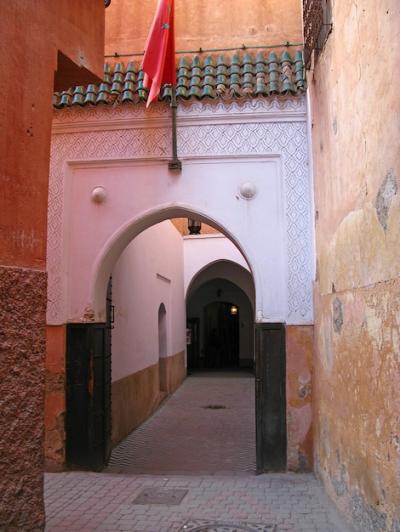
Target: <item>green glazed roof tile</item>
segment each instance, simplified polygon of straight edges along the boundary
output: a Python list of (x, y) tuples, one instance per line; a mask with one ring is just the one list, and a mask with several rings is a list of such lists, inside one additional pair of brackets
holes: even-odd
[(201, 96), (201, 91), (198, 85), (192, 85), (188, 93), (188, 98), (193, 97), (195, 97), (199, 99)]
[[(217, 56), (197, 54), (192, 57), (179, 57), (177, 68), (177, 79), (176, 94), (178, 99), (188, 100), (192, 98), (212, 98), (267, 97), (273, 95), (301, 95), (306, 88), (303, 54), (299, 49), (293, 56), (286, 50), (278, 54), (274, 51), (251, 53), (247, 51), (230, 54), (221, 54)], [(91, 84), (85, 87), (79, 86), (62, 92), (54, 93), (53, 106), (57, 109), (72, 106), (95, 105), (101, 103), (128, 102), (135, 103), (147, 100), (148, 90), (143, 88), (144, 75), (139, 61), (130, 61), (126, 66), (120, 62), (112, 66), (106, 63), (104, 67), (104, 77), (102, 83), (97, 85)], [(171, 86), (165, 86), (161, 88), (159, 100), (164, 101), (171, 101)]]
[(201, 82), (201, 80), (200, 76), (196, 75), (194, 76), (192, 76), (189, 82), (189, 86), (191, 87), (196, 86), (200, 86)]
[(162, 89), (161, 99), (163, 99), (164, 100), (169, 98), (170, 99), (172, 95), (172, 90), (170, 85), (165, 85)]
[(229, 62), (230, 61), (226, 61), (225, 56), (222, 54), (218, 56), (216, 64), (219, 66), (223, 65), (224, 66), (228, 66)]
[(291, 57), (289, 53), (287, 51), (283, 51), (281, 55), (281, 63), (282, 63), (286, 62), (291, 63), (293, 62)]
[(216, 70), (217, 77), (219, 75), (225, 75), (225, 77), (228, 73), (228, 67), (226, 65), (222, 64), (219, 64)]
[(181, 56), (179, 60), (178, 67), (179, 68), (184, 68), (188, 69), (190, 68), (190, 64), (188, 60), (185, 56)]
[(266, 86), (263, 78), (258, 78), (256, 84), (255, 96), (267, 96), (268, 94), (268, 90)]
[(178, 81), (182, 78), (184, 78), (189, 79), (190, 75), (190, 69), (185, 67), (179, 67), (177, 75), (177, 81)]
[(188, 91), (186, 87), (182, 86), (178, 86), (176, 90), (176, 97), (179, 98), (187, 99), (188, 97)]
[(262, 51), (258, 51), (256, 56), (255, 63), (264, 63), (266, 62), (264, 53)]
[(137, 70), (137, 65), (136, 67), (135, 62), (129, 62), (127, 65), (126, 71), (127, 73), (130, 72), (135, 73)]
[(192, 63), (191, 65), (192, 69), (196, 67), (202, 68), (201, 67), (201, 60), (199, 56), (198, 55), (194, 55), (192, 59)]
[(204, 86), (208, 85), (212, 87), (214, 86), (216, 81), (215, 82), (215, 77), (210, 75), (205, 75), (203, 79), (203, 84)]
[(213, 87), (209, 85), (205, 85), (202, 91), (202, 96), (205, 97), (215, 98), (215, 91)]

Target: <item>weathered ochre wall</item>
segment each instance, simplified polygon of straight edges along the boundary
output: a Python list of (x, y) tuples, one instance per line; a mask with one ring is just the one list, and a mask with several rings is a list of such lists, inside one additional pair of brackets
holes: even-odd
[[(43, 477), (45, 351), (45, 315), (47, 296), (45, 267), (49, 160), (52, 113), (51, 105), (55, 70), (68, 87), (80, 83), (80, 73), (85, 69), (86, 77), (90, 71), (100, 75), (102, 70), (104, 29), (104, 0), (72, 1), (67, 0), (31, 2), (15, 0), (1, 3), (0, 30), (1, 39), (0, 56), (0, 91), (2, 102), (0, 109), (1, 136), (0, 141), (0, 308), (0, 530), (36, 530), (44, 527)], [(57, 65), (58, 50), (63, 53), (69, 65), (69, 72), (62, 72), (64, 65)]]
[(161, 402), (168, 394), (172, 394), (182, 383), (186, 376), (185, 359), (185, 352), (161, 359), (164, 366), (167, 387), (166, 391), (160, 391), (160, 369), (158, 363), (116, 381), (112, 383), (112, 445), (115, 446), (133, 430), (139, 426), (157, 409)]
[(316, 214), (317, 280), (315, 287), (315, 363), (314, 367), (315, 453), (316, 469), (332, 497), (351, 519), (358, 530), (375, 532), (400, 530), (400, 285), (399, 276), (400, 254), (400, 99), (398, 90), (400, 79), (400, 5), (398, 0), (365, 0), (361, 3), (347, 1), (333, 3), (333, 31), (309, 79), (313, 117), (313, 152)]
[(287, 419), (287, 466), (290, 471), (311, 471), (313, 467), (312, 424), (312, 386), (313, 342), (313, 326), (286, 326), (286, 362), (287, 366), (286, 375)]
[[(272, 45), (288, 42), (302, 43), (301, 10), (301, 0), (263, 0), (190, 0), (176, 0), (175, 4), (176, 50), (192, 50), (201, 48), (241, 47), (243, 43), (248, 46), (265, 44)], [(106, 22), (106, 54), (138, 52), (143, 50), (157, 4), (157, 0), (149, 0), (139, 4), (130, 0), (114, 0), (107, 11)]]
[(59, 471), (63, 469), (65, 461), (65, 363), (66, 341), (66, 325), (59, 326), (47, 326), (46, 374), (45, 415), (45, 471)]

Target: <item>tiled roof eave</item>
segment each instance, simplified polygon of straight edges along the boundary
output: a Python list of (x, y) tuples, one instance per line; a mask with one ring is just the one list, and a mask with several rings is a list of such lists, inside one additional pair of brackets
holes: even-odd
[[(279, 56), (274, 52), (270, 52), (268, 56), (259, 51), (256, 56), (247, 53), (228, 56), (221, 55), (217, 58), (209, 56), (202, 58), (195, 55), (190, 63), (184, 56), (179, 62), (177, 69), (177, 78), (176, 93), (178, 101), (203, 100), (230, 100), (248, 98), (285, 96), (296, 97), (305, 93), (306, 85), (302, 51), (297, 51), (293, 59), (286, 51)], [(105, 64), (104, 77), (102, 84), (75, 87), (63, 92), (54, 94), (53, 104), (55, 109), (102, 105), (115, 105), (127, 103), (135, 104), (146, 101), (148, 92), (143, 86), (143, 73), (136, 64), (131, 62), (126, 66), (118, 62), (112, 69), (109, 64)], [(162, 87), (159, 100), (169, 102), (171, 97), (171, 85)]]

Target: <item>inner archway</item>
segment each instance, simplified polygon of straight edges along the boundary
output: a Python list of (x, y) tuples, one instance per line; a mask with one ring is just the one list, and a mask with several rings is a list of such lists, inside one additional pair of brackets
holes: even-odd
[[(187, 309), (187, 321), (190, 332), (191, 341), (188, 347), (188, 371), (211, 368), (223, 367), (222, 360), (226, 361), (225, 367), (250, 370), (254, 369), (254, 283), (246, 264), (239, 262), (237, 257), (231, 256), (228, 260), (224, 259), (213, 261), (203, 267), (191, 278), (187, 291), (186, 299)], [(218, 360), (213, 362), (210, 354), (214, 350)], [(231, 334), (226, 334), (232, 326)], [(236, 335), (237, 341), (232, 341)], [(215, 329), (210, 339), (210, 334)]]

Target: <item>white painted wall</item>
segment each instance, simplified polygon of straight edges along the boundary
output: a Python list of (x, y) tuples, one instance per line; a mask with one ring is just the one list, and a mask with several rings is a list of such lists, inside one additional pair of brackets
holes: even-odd
[(158, 334), (158, 315), (160, 304), (164, 303), (167, 314), (167, 357), (185, 350), (186, 328), (183, 275), (183, 251), (182, 238), (170, 221), (165, 221), (142, 232), (129, 244), (118, 260), (113, 270), (113, 303), (115, 307), (115, 323), (112, 332), (112, 377), (114, 381), (145, 368), (158, 362), (159, 355)]
[(191, 235), (183, 237), (184, 263), (184, 283), (186, 296), (189, 287), (195, 276), (206, 267), (215, 262), (222, 260), (228, 260), (238, 264), (247, 270), (249, 270), (247, 262), (236, 246), (223, 234), (203, 234), (198, 235)]
[[(192, 102), (178, 106), (178, 134), (179, 152), (183, 167), (180, 175), (169, 171), (167, 163), (170, 157), (170, 117), (164, 105), (147, 110), (142, 106), (98, 107), (94, 109), (73, 109), (57, 113), (54, 123), (49, 188), (48, 263), (48, 323), (54, 325), (70, 322), (105, 321), (105, 297), (107, 282), (116, 260), (131, 240), (148, 227), (172, 217), (195, 217), (216, 226), (237, 244), (250, 265), (256, 289), (255, 315), (258, 322), (284, 321), (290, 324), (307, 324), (313, 321), (312, 296), (313, 264), (311, 183), (309, 177), (306, 114), (304, 98), (268, 98), (228, 102)], [(250, 183), (257, 194), (250, 200), (240, 194), (244, 183)], [(93, 190), (100, 186), (105, 188), (105, 202), (93, 202)]]
[[(203, 284), (195, 291), (190, 296), (187, 302), (187, 314), (188, 318), (200, 318), (200, 354), (204, 357), (204, 309), (207, 304), (218, 300), (235, 304), (239, 309), (239, 355), (241, 359), (254, 359), (253, 313), (250, 302), (245, 293), (232, 283), (223, 279), (214, 279)], [(221, 296), (217, 297), (217, 290), (221, 290)]]

